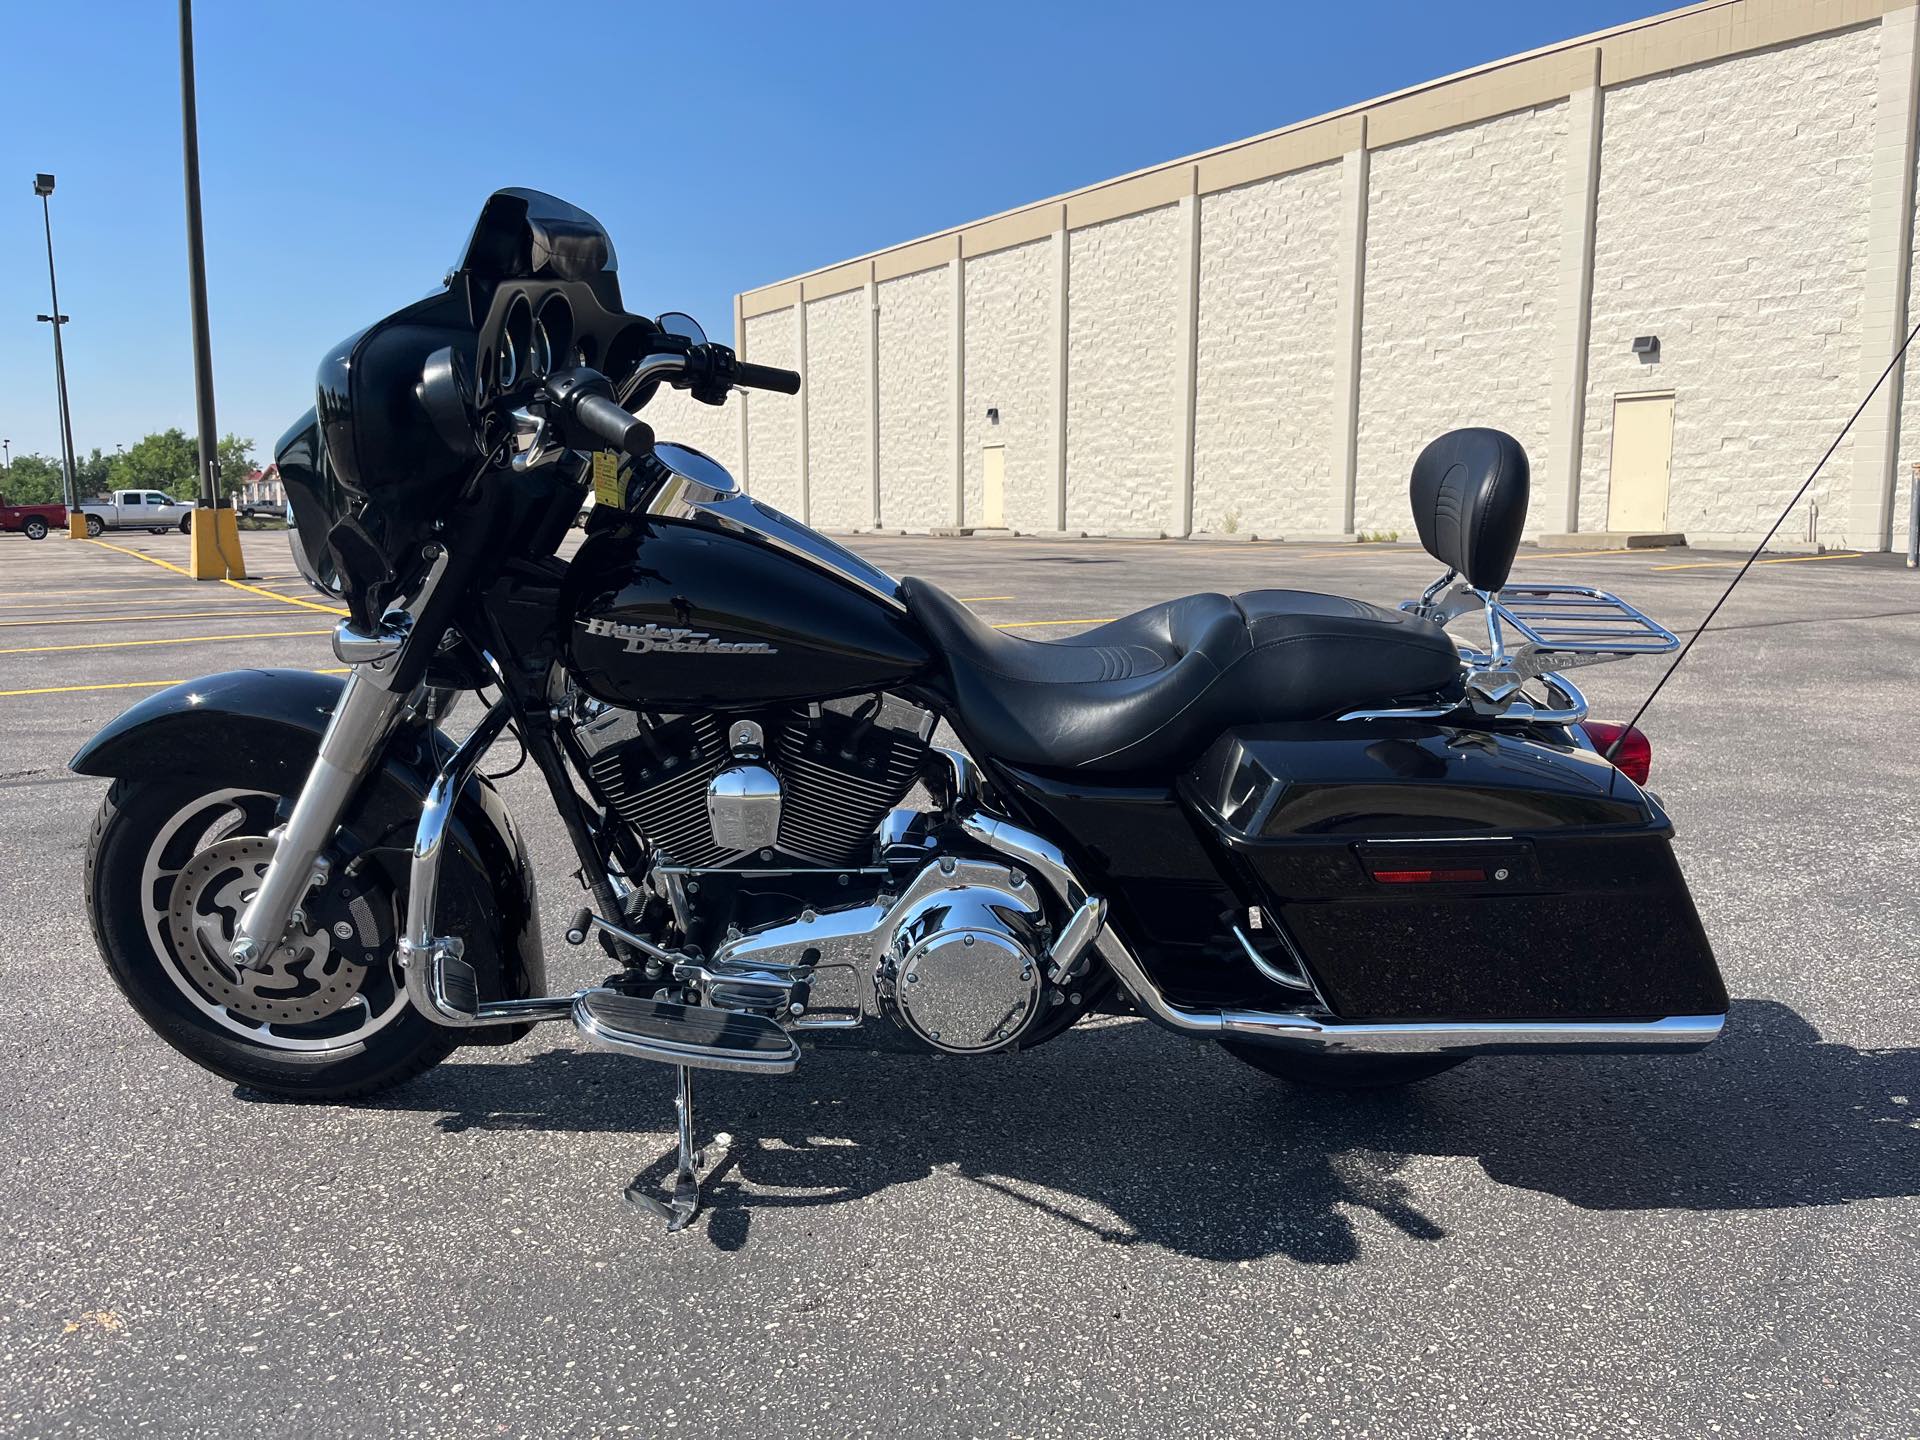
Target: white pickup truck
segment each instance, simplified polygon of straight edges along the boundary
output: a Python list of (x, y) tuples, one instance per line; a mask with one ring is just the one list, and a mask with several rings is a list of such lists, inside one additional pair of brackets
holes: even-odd
[(109, 529), (145, 529), (157, 534), (176, 528), (184, 533), (190, 531), (195, 502), (176, 500), (158, 490), (116, 490), (108, 501), (83, 501), (80, 506), (89, 535), (97, 536)]

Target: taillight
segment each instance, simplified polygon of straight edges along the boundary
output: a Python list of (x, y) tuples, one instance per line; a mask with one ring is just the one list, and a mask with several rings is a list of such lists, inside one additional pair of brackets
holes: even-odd
[(1588, 720), (1580, 725), (1596, 749), (1624, 774), (1638, 785), (1646, 785), (1649, 776), (1652, 754), (1649, 738), (1636, 726)]

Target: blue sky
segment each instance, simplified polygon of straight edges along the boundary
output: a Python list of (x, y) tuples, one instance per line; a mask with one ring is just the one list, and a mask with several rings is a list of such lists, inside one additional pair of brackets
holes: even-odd
[[(1342, 7), (1272, 4), (831, 4), (495, 3), (491, 0), (199, 0), (196, 15), (203, 180), (219, 422), (268, 448), (310, 401), (313, 368), (329, 344), (437, 285), (489, 190), (509, 184), (548, 189), (596, 213), (614, 235), (629, 310), (689, 309), (724, 336), (735, 291), (1539, 45), (1671, 8), (1651, 0), (1368, 0)], [(34, 171), (55, 171), (54, 220), (77, 447), (110, 449), (159, 427), (193, 428), (174, 0), (16, 0), (0, 27), (10, 62), (0, 101), (0, 432), (18, 453), (55, 449), (55, 413), (44, 257)]]

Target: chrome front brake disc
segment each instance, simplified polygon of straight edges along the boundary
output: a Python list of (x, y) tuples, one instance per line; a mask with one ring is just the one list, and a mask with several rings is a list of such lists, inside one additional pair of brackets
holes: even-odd
[(259, 887), (276, 847), (265, 837), (239, 837), (218, 842), (194, 857), (180, 872), (172, 893), (168, 929), (181, 968), (210, 999), (237, 1015), (270, 1024), (300, 1024), (322, 1019), (357, 999), (382, 940), (377, 908), (362, 894), (340, 904), (323, 890), (312, 893), (263, 968), (238, 969), (228, 957), (239, 915)]

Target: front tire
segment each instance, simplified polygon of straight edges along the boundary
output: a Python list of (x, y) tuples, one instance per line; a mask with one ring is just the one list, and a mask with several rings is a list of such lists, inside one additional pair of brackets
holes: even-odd
[(87, 515), (85, 521), (87, 535), (91, 538), (97, 538), (104, 533), (105, 527), (104, 521), (97, 516)]
[(1417, 1083), (1464, 1064), (1469, 1057), (1442, 1055), (1328, 1055), (1305, 1053), (1249, 1042), (1221, 1040), (1222, 1047), (1232, 1056), (1276, 1078), (1312, 1088), (1340, 1090), (1380, 1090)]
[(385, 1090), (419, 1074), (446, 1057), (458, 1043), (453, 1033), (428, 1021), (407, 1002), (394, 960), (369, 968), (364, 987), (349, 1004), (317, 1021), (263, 1024), (220, 1004), (180, 955), (168, 924), (169, 898), (184, 866), (211, 845), (237, 836), (264, 835), (271, 828), (280, 797), (222, 785), (210, 779), (164, 780), (116, 780), (103, 801), (89, 841), (85, 884), (90, 920), (109, 973), (141, 1017), (169, 1044), (207, 1070), (233, 1083), (287, 1099), (336, 1102)]
[(181, 534), (190, 534), (191, 530), (192, 520), (191, 512), (182, 516), (178, 527)]
[(29, 540), (38, 541), (45, 539), (49, 531), (46, 521), (39, 517), (31, 517), (24, 524), (24, 532)]

